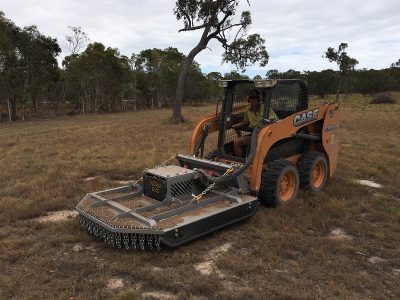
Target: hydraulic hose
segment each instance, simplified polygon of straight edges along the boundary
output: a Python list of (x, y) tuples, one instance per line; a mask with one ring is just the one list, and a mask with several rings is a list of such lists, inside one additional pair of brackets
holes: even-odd
[(204, 147), (204, 143), (209, 133), (209, 129), (212, 123), (212, 122), (205, 124), (203, 128), (202, 133), (199, 139), (194, 152), (195, 155), (198, 156), (200, 151), (203, 152)]

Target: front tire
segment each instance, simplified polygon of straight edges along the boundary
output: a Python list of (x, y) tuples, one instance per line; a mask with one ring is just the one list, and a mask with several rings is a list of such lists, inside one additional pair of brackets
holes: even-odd
[(311, 151), (306, 153), (300, 158), (298, 166), (299, 166), (300, 180), (301, 185), (308, 193), (313, 194), (321, 191), (324, 187), (328, 179), (328, 166), (326, 157), (322, 153), (315, 151)]
[(278, 160), (267, 164), (263, 172), (261, 182), (259, 193), (259, 200), (268, 207), (274, 207), (292, 202), (296, 199), (299, 188), (299, 174), (295, 165), (286, 160)]

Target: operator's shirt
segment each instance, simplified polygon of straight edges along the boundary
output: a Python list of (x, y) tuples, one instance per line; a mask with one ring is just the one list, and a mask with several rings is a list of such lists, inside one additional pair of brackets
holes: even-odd
[(264, 106), (262, 105), (260, 105), (258, 112), (254, 112), (249, 105), (246, 109), (244, 113), (244, 117), (243, 121), (245, 125), (247, 125), (252, 128), (263, 125), (262, 124), (262, 123), (264, 112)]

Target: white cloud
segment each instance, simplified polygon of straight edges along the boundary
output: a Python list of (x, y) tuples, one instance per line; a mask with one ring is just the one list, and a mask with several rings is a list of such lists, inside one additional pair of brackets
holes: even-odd
[[(267, 48), (270, 55), (270, 62), (265, 68), (249, 67), (247, 72), (251, 77), (258, 73), (263, 75), (270, 69), (277, 69), (283, 71), (290, 69), (303, 70), (320, 70), (326, 68), (335, 68), (335, 64), (330, 64), (322, 55), (329, 46), (337, 47), (341, 42), (347, 42), (349, 46), (348, 53), (359, 60), (359, 68), (385, 68), (399, 59), (400, 39), (400, 1), (396, 0), (355, 0), (351, 1), (341, 0), (332, 1), (308, 0), (280, 0), (260, 1), (252, 0), (249, 8), (244, 0), (239, 8), (252, 10), (253, 24), (250, 33), (258, 32), (266, 39)], [(175, 1), (167, 0), (140, 1), (128, 0), (84, 0), (1, 0), (1, 10), (20, 27), (36, 24), (41, 32), (57, 38), (61, 46), (68, 31), (67, 25), (80, 26), (88, 33), (91, 40), (101, 42), (108, 46), (119, 48), (122, 53), (129, 56), (142, 50), (150, 48), (164, 48), (172, 46), (187, 54), (200, 38), (200, 32), (177, 33), (181, 25), (172, 13)], [(221, 64), (222, 49), (216, 42), (210, 45), (211, 50), (205, 50), (195, 58), (205, 71), (215, 70), (222, 73), (230, 71), (234, 66)]]

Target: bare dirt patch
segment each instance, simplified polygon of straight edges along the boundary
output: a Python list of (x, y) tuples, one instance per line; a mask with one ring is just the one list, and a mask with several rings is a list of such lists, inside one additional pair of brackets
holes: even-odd
[(74, 218), (78, 216), (78, 212), (74, 210), (63, 210), (61, 211), (50, 212), (45, 216), (39, 217), (34, 219), (34, 221), (36, 221), (40, 223), (52, 223), (59, 222), (67, 220)]
[(166, 300), (172, 300), (177, 299), (177, 297), (171, 294), (166, 292), (154, 291), (152, 292), (146, 292), (142, 293), (143, 300), (144, 299), (149, 299)]
[(370, 262), (372, 264), (377, 264), (386, 262), (388, 260), (379, 257), (373, 256), (374, 257), (370, 257), (368, 260), (368, 262)]
[(208, 257), (212, 259), (215, 258), (216, 258), (222, 254), (228, 252), (228, 251), (232, 246), (232, 244), (230, 243), (226, 243), (218, 247), (211, 250), (210, 251), (208, 254)]
[(344, 229), (340, 228), (335, 228), (333, 229), (332, 229), (328, 236), (330, 239), (337, 240), (352, 240), (353, 238), (352, 236), (346, 233)]
[(120, 278), (111, 278), (108, 282), (107, 287), (108, 289), (113, 290), (119, 289), (123, 287), (124, 287), (124, 283), (122, 279)]
[(92, 253), (96, 253), (100, 251), (100, 247), (99, 249), (95, 244), (88, 245), (90, 246), (85, 246), (81, 243), (77, 243), (73, 246), (72, 251), (76, 252), (80, 252), (84, 250), (88, 251)]
[(215, 265), (213, 261), (207, 261), (200, 263), (196, 265), (195, 264), (195, 269), (201, 273), (203, 275), (211, 275), (214, 269)]
[(226, 243), (209, 251), (204, 262), (199, 263), (195, 265), (195, 269), (203, 275), (211, 275), (214, 271), (220, 278), (224, 277), (223, 273), (215, 267), (215, 262), (221, 254), (228, 252), (232, 245), (231, 243)]
[(98, 253), (96, 252), (100, 251), (100, 247), (99, 249), (95, 244), (92, 244), (90, 245), (86, 247), (85, 246), (85, 250), (86, 250), (93, 253)]

